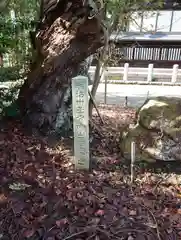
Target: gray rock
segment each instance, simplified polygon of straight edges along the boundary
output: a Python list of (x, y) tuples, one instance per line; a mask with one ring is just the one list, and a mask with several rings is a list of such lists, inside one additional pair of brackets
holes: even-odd
[(123, 155), (127, 158), (131, 158), (131, 143), (133, 140), (136, 144), (136, 160), (139, 161), (139, 160), (152, 161), (161, 160), (166, 161), (177, 160), (181, 161), (181, 99), (179, 98), (156, 97), (149, 99), (138, 109), (137, 116), (135, 120), (135, 125), (129, 126), (125, 131), (121, 133), (121, 141), (120, 145)]

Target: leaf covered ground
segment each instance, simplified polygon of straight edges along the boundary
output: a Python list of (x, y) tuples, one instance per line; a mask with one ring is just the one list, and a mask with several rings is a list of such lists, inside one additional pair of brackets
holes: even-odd
[(135, 111), (131, 109), (113, 106), (100, 105), (99, 108), (104, 124), (100, 120), (98, 116), (94, 113), (90, 147), (91, 151), (91, 172), (75, 172), (72, 163), (72, 152), (71, 147), (72, 139), (62, 139), (53, 144), (47, 139), (40, 139), (27, 135), (19, 122), (9, 122), (5, 127), (1, 127), (0, 138), (0, 239), (7, 240), (22, 240), (26, 239), (35, 240), (105, 240), (109, 239), (114, 240), (171, 240), (181, 239), (181, 178), (179, 174), (181, 166), (177, 164), (151, 166), (144, 163), (136, 164), (134, 171), (134, 182), (130, 184), (130, 164), (124, 160), (120, 153), (119, 144), (119, 137), (121, 129), (134, 119)]

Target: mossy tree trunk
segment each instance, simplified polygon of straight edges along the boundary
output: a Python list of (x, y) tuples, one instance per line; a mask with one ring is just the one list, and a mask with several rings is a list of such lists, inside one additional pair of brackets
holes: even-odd
[[(43, 12), (39, 28), (36, 33), (35, 39), (36, 51), (36, 56), (34, 64), (24, 84), (20, 90), (18, 101), (23, 120), (26, 126), (30, 129), (37, 129), (46, 134), (53, 132), (61, 132), (66, 131), (71, 128), (72, 124), (71, 93), (71, 78), (78, 75), (81, 62), (96, 51), (103, 43), (103, 33), (97, 18), (88, 19), (90, 9), (83, 6), (83, 0), (61, 0), (51, 5), (44, 5)], [(49, 4), (53, 2), (51, 0)]]

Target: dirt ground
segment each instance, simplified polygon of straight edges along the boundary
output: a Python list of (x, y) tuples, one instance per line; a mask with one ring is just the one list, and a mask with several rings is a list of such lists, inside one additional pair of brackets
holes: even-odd
[(0, 239), (7, 240), (22, 240), (26, 239), (35, 240), (110, 240), (177, 240), (181, 239), (181, 163), (159, 163), (155, 164), (137, 163), (134, 168), (134, 181), (130, 183), (130, 163), (125, 161), (120, 152), (119, 145), (119, 138), (121, 129), (135, 118), (135, 110), (116, 106), (99, 105), (99, 110), (103, 119), (103, 124), (94, 112), (92, 132), (90, 139), (91, 163), (91, 170), (87, 172), (75, 172), (72, 162), (72, 149), (73, 139), (64, 139), (56, 140), (56, 144), (48, 139), (39, 139), (27, 135), (19, 122), (9, 122), (7, 126), (1, 129), (0, 134)]

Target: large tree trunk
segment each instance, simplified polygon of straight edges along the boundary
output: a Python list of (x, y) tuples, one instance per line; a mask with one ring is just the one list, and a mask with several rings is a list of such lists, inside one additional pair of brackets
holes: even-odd
[(80, 64), (90, 55), (94, 53), (103, 43), (103, 33), (97, 18), (88, 19), (90, 9), (87, 7), (83, 7), (83, 0), (74, 0), (70, 1), (66, 0), (62, 0), (56, 1), (54, 0), (54, 5), (50, 5), (53, 1), (49, 1), (48, 5), (44, 6), (44, 15), (37, 31), (35, 40), (36, 48), (36, 60), (25, 82), (20, 91), (18, 100), (22, 117), (26, 125), (30, 128), (37, 129), (46, 134), (53, 132), (62, 132), (71, 129), (72, 125), (71, 89), (71, 78), (79, 74)]

